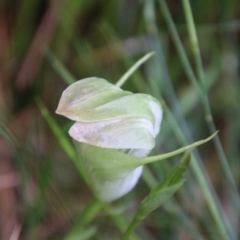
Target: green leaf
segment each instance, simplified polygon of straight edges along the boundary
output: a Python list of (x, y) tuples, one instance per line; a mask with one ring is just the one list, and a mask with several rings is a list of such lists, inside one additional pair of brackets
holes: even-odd
[(190, 160), (190, 152), (187, 152), (180, 161), (169, 174), (165, 180), (157, 186), (151, 190), (151, 191), (147, 197), (142, 201), (137, 212), (134, 217), (134, 218), (126, 231), (122, 237), (121, 240), (126, 240), (131, 234), (140, 222), (148, 215), (153, 211), (160, 206), (174, 194), (182, 185), (184, 181), (183, 175), (185, 172)]
[(190, 159), (190, 152), (187, 152), (180, 161), (169, 174), (165, 180), (160, 184), (154, 188), (153, 188), (149, 194), (142, 202), (136, 216), (141, 219), (145, 218), (148, 214), (154, 210), (162, 204), (176, 192), (182, 185), (184, 181), (183, 176), (189, 163)]

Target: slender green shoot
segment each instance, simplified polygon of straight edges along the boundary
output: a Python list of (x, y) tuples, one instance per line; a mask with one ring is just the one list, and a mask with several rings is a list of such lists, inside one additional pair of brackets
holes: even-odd
[(119, 79), (115, 85), (119, 87), (121, 87), (134, 72), (144, 63), (151, 57), (156, 53), (153, 52), (151, 52), (149, 53), (144, 56), (133, 65), (123, 76)]
[[(203, 103), (205, 114), (205, 118), (211, 133), (215, 132), (216, 128), (214, 123), (206, 90), (205, 84), (205, 80), (204, 71), (202, 63), (200, 49), (196, 32), (196, 30), (189, 0), (182, 0), (185, 15), (187, 23), (188, 30), (191, 43), (192, 51), (194, 57), (198, 78), (201, 84), (201, 88), (204, 96)], [(237, 207), (238, 211), (240, 211), (240, 198), (236, 184), (231, 170), (226, 156), (219, 138), (218, 135), (214, 140), (215, 146), (223, 167), (223, 171), (227, 177), (226, 179), (229, 184), (233, 199)]]
[(75, 82), (75, 79), (66, 68), (58, 58), (56, 57), (52, 51), (48, 49), (48, 50), (45, 51), (45, 55), (50, 62), (52, 66), (58, 74), (62, 77), (66, 84), (71, 84)]
[[(220, 209), (218, 204), (218, 200), (214, 190), (211, 185), (208, 179), (205, 169), (202, 165), (198, 158), (192, 161), (191, 163), (193, 170), (202, 189), (209, 209), (220, 232), (223, 236), (227, 236), (224, 224), (224, 220), (222, 218)], [(170, 13), (164, 0), (159, 0), (164, 16), (169, 27), (179, 53), (182, 62), (187, 74), (195, 87), (198, 91), (202, 101), (203, 95), (201, 89), (198, 84), (190, 64), (188, 60), (180, 39), (177, 32), (173, 21)], [(180, 132), (185, 132), (180, 139), (185, 139), (184, 134), (189, 141), (188, 129), (181, 129)], [(179, 125), (177, 122), (175, 125)], [(185, 122), (183, 118), (183, 123)], [(172, 118), (175, 120), (175, 117)], [(213, 139), (215, 140), (217, 137)]]
[(106, 203), (101, 202), (98, 200), (94, 198), (87, 204), (87, 205), (84, 209), (79, 220), (74, 226), (64, 239), (65, 240), (69, 240), (73, 238), (73, 236), (75, 236), (77, 237), (80, 230), (83, 230), (84, 226), (93, 220), (96, 215), (105, 207)]
[(35, 100), (40, 110), (42, 115), (46, 121), (56, 137), (62, 147), (74, 165), (80, 174), (84, 179), (87, 184), (88, 182), (88, 181), (84, 171), (82, 168), (74, 149), (70, 142), (69, 142), (67, 138), (60, 128), (43, 103), (39, 98), (35, 98)]
[(200, 90), (198, 82), (194, 72), (193, 71), (182, 43), (176, 28), (165, 0), (158, 0), (159, 3), (161, 7), (162, 13), (169, 28), (171, 35), (172, 33), (173, 40), (176, 46), (176, 48), (179, 54), (180, 59), (182, 63), (187, 75), (194, 86), (198, 92), (199, 96), (201, 97), (202, 92)]

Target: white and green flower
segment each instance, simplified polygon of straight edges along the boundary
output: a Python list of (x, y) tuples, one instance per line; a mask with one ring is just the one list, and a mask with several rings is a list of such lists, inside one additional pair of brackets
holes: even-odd
[(76, 121), (70, 129), (69, 134), (73, 139), (82, 165), (88, 177), (91, 187), (97, 198), (103, 201), (112, 201), (119, 198), (130, 191), (136, 184), (142, 172), (142, 163), (139, 159), (148, 155), (155, 145), (155, 139), (159, 131), (162, 118), (162, 110), (159, 101), (151, 96), (146, 94), (135, 94), (125, 91), (101, 78), (91, 77), (76, 82), (69, 86), (63, 93), (56, 112), (72, 120)]

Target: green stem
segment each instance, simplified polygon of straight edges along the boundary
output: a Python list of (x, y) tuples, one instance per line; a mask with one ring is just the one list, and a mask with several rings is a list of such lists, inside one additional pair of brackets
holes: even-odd
[(81, 217), (78, 223), (76, 224), (74, 228), (81, 228), (83, 227), (93, 219), (94, 219), (99, 212), (106, 206), (106, 203), (100, 201), (95, 198), (93, 198), (87, 205), (84, 209), (83, 214), (82, 212)]
[(130, 225), (128, 227), (126, 231), (123, 235), (120, 240), (128, 240), (130, 236), (134, 231), (135, 229), (141, 221), (139, 218), (139, 220), (136, 218), (134, 218)]
[(87, 205), (83, 211), (79, 220), (74, 226), (68, 234), (63, 240), (68, 240), (72, 239), (72, 236), (76, 236), (77, 233), (87, 224), (105, 207), (106, 203), (101, 202), (98, 200), (94, 198), (87, 204)]
[(62, 147), (77, 170), (83, 178), (88, 185), (88, 181), (85, 172), (81, 166), (75, 151), (73, 147), (66, 137), (62, 130), (58, 125), (55, 120), (51, 115), (40, 99), (40, 98), (36, 97), (35, 100), (40, 110), (42, 115), (48, 124), (55, 136), (59, 143)]
[[(130, 228), (129, 227), (129, 225), (127, 224), (125, 219), (120, 215), (112, 215), (110, 216), (113, 221), (116, 225), (120, 229), (121, 233), (125, 233), (126, 229)], [(132, 233), (130, 237), (129, 235), (129, 240), (139, 240), (142, 238), (140, 238), (134, 233)]]
[[(197, 74), (199, 80), (201, 84), (201, 88), (203, 95), (203, 105), (205, 113), (205, 118), (209, 129), (211, 133), (216, 131), (215, 125), (213, 121), (212, 115), (208, 98), (205, 86), (205, 79), (203, 67), (201, 57), (199, 45), (196, 30), (189, 0), (182, 0), (188, 28), (192, 49), (193, 54), (195, 62)], [(227, 178), (233, 198), (239, 213), (240, 209), (240, 198), (236, 184), (226, 156), (219, 138), (218, 135), (214, 140), (215, 146), (223, 167), (223, 170)]]

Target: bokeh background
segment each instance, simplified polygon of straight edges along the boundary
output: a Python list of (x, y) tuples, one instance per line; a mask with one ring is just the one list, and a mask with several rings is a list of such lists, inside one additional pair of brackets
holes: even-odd
[[(66, 239), (118, 239), (133, 217), (139, 203), (147, 194), (154, 183), (162, 181), (179, 157), (162, 162), (149, 165), (143, 177), (133, 191), (121, 199), (109, 205), (97, 203), (71, 160), (72, 149), (71, 140), (67, 134), (72, 122), (54, 113), (62, 92), (72, 81), (93, 76), (104, 78), (114, 84), (140, 57), (153, 50), (156, 54), (130, 78), (123, 88), (133, 92), (150, 93), (166, 104), (161, 132), (157, 140), (156, 147), (152, 154), (159, 154), (170, 151), (182, 146), (185, 142), (192, 142), (209, 136), (211, 132), (206, 123), (206, 116), (198, 94), (187, 73), (166, 20), (166, 10), (163, 0), (117, 0), (113, 1), (73, 0), (0, 0), (0, 235), (1, 239)], [(190, 0), (198, 36), (205, 75), (205, 83), (213, 116), (226, 157), (235, 186), (239, 191), (240, 165), (240, 82), (239, 78), (240, 42), (240, 2), (236, 0)], [(219, 228), (210, 210), (206, 196), (193, 168), (189, 168), (185, 185), (174, 198), (155, 211), (141, 223), (132, 239), (185, 239), (237, 239), (239, 227), (239, 196), (232, 194), (230, 181), (226, 175), (218, 153), (212, 141), (199, 148), (197, 154), (204, 171), (203, 176), (208, 182), (217, 210), (221, 217), (229, 237), (225, 238), (219, 232)], [(182, 1), (168, 0), (167, 6), (176, 28), (193, 71), (196, 71), (183, 8)]]

